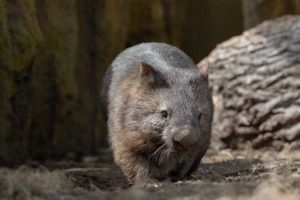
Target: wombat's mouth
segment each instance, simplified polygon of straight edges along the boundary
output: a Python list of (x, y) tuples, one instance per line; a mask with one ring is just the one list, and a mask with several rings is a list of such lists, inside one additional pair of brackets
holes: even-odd
[(169, 147), (166, 143), (161, 144), (163, 145), (158, 146), (158, 148), (153, 152), (152, 152), (148, 158), (151, 161), (155, 164), (159, 166), (164, 160), (169, 158), (170, 154)]
[(158, 146), (159, 146), (165, 143), (162, 139), (163, 138), (156, 136), (158, 137), (154, 137), (150, 139), (150, 142)]
[(189, 151), (189, 148), (185, 147), (178, 142), (176, 141), (174, 141), (173, 144), (172, 151), (175, 153), (181, 153)]
[(147, 159), (156, 165), (159, 166), (163, 163), (162, 162), (167, 160), (171, 157), (180, 157), (185, 155), (191, 152), (192, 146), (192, 145), (189, 147), (185, 146), (178, 142), (174, 140), (169, 140), (165, 141), (161, 136), (162, 135), (157, 135), (156, 137), (148, 138), (151, 140), (148, 140), (152, 145), (151, 149), (150, 154), (147, 154)]
[(175, 146), (166, 142), (160, 141), (162, 143), (157, 144), (156, 148), (149, 156), (149, 160), (159, 166), (163, 161), (170, 158), (171, 157), (178, 156), (182, 156), (190, 152), (190, 149), (182, 147), (183, 146)]

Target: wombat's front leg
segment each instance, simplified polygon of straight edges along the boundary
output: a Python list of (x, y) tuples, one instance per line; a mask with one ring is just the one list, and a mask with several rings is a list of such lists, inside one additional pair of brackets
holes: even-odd
[(135, 185), (146, 185), (159, 184), (159, 181), (154, 178), (150, 175), (149, 169), (145, 166), (141, 165), (137, 165), (134, 172), (132, 172), (132, 176), (129, 177), (131, 183)]
[(114, 157), (115, 163), (119, 166), (126, 177), (130, 184), (135, 185), (139, 184), (138, 185), (158, 183), (158, 181), (154, 178), (151, 175), (149, 167), (145, 161), (145, 160), (130, 152), (123, 149), (121, 150), (123, 151), (115, 151), (114, 153)]

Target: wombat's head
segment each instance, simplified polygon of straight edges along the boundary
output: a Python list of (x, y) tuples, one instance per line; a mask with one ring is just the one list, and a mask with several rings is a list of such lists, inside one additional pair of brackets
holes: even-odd
[[(155, 151), (163, 151), (172, 152), (175, 154), (185, 152), (198, 151), (202, 148), (207, 148), (209, 143), (211, 130), (211, 124), (213, 112), (213, 108), (211, 96), (208, 84), (208, 70), (207, 66), (202, 66), (199, 70), (197, 67), (181, 68), (175, 68), (173, 69), (169, 67), (168, 71), (159, 70), (147, 63), (141, 63), (139, 69), (139, 84), (130, 100), (127, 112), (127, 124), (137, 133), (142, 134), (139, 136), (148, 140), (147, 145), (151, 141)], [(157, 140), (149, 140), (149, 138), (160, 138)]]

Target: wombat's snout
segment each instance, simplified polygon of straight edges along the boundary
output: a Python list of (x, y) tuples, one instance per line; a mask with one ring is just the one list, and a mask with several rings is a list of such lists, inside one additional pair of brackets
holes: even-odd
[(198, 141), (198, 137), (200, 130), (196, 128), (193, 128), (184, 127), (180, 128), (173, 128), (171, 131), (171, 132), (173, 136), (172, 141), (175, 149), (180, 150), (187, 150), (193, 147), (194, 144)]

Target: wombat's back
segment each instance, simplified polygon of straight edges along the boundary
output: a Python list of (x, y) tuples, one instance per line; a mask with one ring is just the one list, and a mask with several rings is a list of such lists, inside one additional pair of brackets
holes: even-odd
[(116, 88), (119, 84), (122, 79), (133, 80), (137, 78), (139, 72), (137, 68), (141, 62), (147, 63), (155, 67), (163, 74), (167, 74), (165, 77), (168, 79), (177, 79), (180, 72), (176, 73), (176, 71), (180, 71), (180, 68), (192, 68), (196, 71), (195, 65), (191, 59), (184, 53), (179, 49), (173, 46), (163, 43), (143, 43), (126, 49), (117, 56), (113, 62), (109, 67), (103, 76), (101, 94), (101, 104), (104, 117), (107, 121), (108, 115), (108, 93), (114, 93)]

